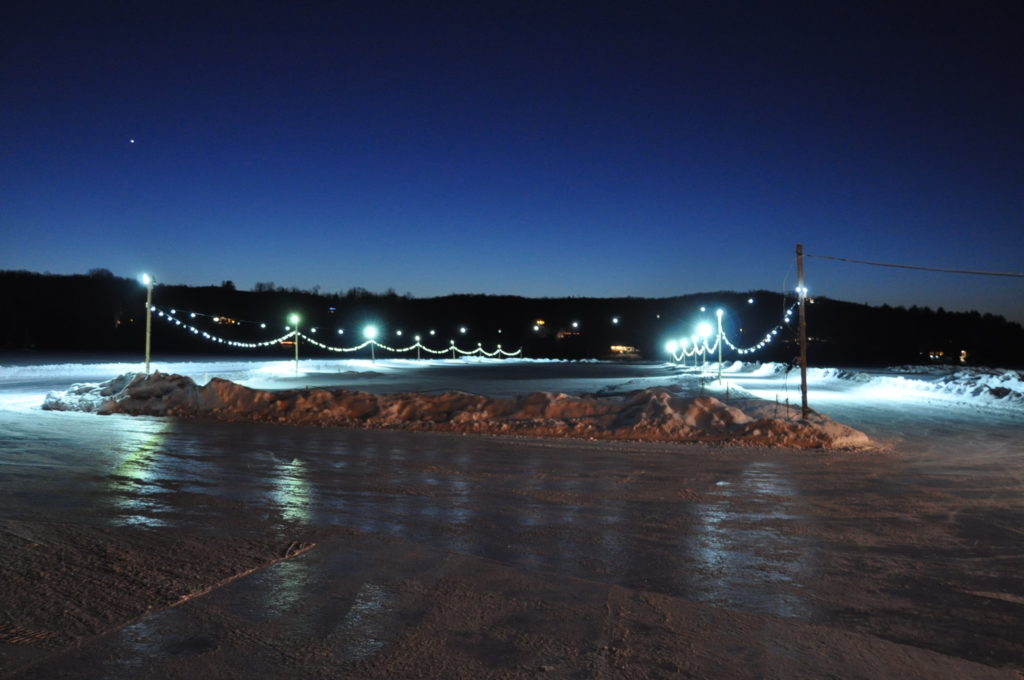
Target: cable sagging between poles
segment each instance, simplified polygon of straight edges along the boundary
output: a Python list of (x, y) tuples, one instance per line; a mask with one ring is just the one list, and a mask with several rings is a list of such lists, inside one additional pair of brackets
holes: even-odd
[(805, 257), (820, 259), (837, 261), (883, 267), (948, 273), (974, 275), (1024, 278), (1024, 273), (1002, 272), (996, 272), (977, 270), (964, 270), (922, 266), (891, 263), (886, 263), (831, 256), (809, 254), (805, 253)]

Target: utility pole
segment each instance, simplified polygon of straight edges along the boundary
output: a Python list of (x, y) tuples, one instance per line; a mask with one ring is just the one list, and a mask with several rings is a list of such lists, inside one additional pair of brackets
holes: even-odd
[(299, 371), (299, 344), (300, 336), (299, 325), (301, 318), (297, 313), (291, 313), (288, 319), (294, 326), (293, 337), (294, 335), (294, 354), (295, 374), (298, 375)]
[(723, 336), (724, 336), (722, 323), (723, 311), (722, 309), (718, 309), (716, 313), (717, 317), (718, 331), (718, 382), (720, 386), (722, 382), (722, 352)]
[(145, 354), (145, 372), (148, 376), (150, 372), (151, 354), (150, 350), (151, 346), (151, 327), (152, 297), (154, 281), (154, 277), (148, 274), (143, 274), (143, 282), (146, 286), (147, 291), (146, 306)]
[(805, 420), (809, 413), (807, 389), (807, 338), (805, 306), (806, 302), (806, 289), (804, 279), (804, 253), (802, 244), (797, 244), (796, 248), (798, 279), (799, 309), (800, 366), (801, 378), (802, 416)]

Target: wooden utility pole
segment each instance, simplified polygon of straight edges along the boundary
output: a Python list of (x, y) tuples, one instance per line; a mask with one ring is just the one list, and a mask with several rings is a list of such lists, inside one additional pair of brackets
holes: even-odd
[(147, 288), (146, 309), (145, 351), (145, 371), (147, 375), (150, 373), (151, 355), (150, 349), (151, 347), (151, 328), (152, 298), (154, 279), (150, 274), (143, 274), (143, 281)]
[(804, 280), (804, 254), (802, 244), (797, 244), (796, 249), (798, 277), (799, 315), (800, 361), (802, 405), (802, 417), (806, 420), (809, 412), (807, 390), (807, 338), (805, 305), (806, 301), (806, 290)]

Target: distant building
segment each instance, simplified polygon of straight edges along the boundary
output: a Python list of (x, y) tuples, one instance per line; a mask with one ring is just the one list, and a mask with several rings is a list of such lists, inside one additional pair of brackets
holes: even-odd
[(616, 359), (640, 359), (641, 357), (639, 349), (633, 346), (616, 344), (610, 347), (611, 358)]

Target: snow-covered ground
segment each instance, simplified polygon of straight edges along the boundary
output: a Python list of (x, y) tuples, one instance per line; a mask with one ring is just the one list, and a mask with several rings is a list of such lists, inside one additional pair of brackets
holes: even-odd
[[(371, 408), (373, 417), (363, 417), (361, 425), (426, 429), (424, 422), (461, 422), (461, 431), (630, 439), (732, 440), (758, 444), (821, 445), (822, 438), (795, 436), (800, 379), (798, 369), (781, 364), (724, 363), (720, 382), (716, 363), (701, 369), (668, 363), (626, 363), (464, 358), (434, 361), (313, 359), (293, 361), (205, 360), (158, 361), (153, 370), (189, 379), (148, 391), (161, 397), (144, 405), (137, 399), (105, 410), (163, 415), (172, 405), (179, 411), (213, 410), (226, 419), (278, 420), (310, 424), (354, 424), (354, 412)], [(817, 432), (843, 423), (884, 443), (921, 437), (941, 440), (953, 430), (962, 435), (1016, 432), (1024, 428), (1024, 376), (1014, 370), (905, 366), (885, 370), (809, 369), (809, 403), (816, 412), (832, 417), (815, 421)], [(51, 392), (51, 408), (96, 411), (104, 400), (125, 403), (128, 393), (101, 395), (95, 384), (141, 370), (140, 362), (83, 361), (4, 362), (0, 367), (0, 410), (38, 410)], [(200, 410), (194, 400), (184, 409), (183, 390), (199, 390), (216, 378)], [(831, 445), (861, 445), (865, 442), (846, 430), (833, 434)], [(375, 398), (369, 408), (358, 393), (395, 396)], [(440, 394), (461, 392), (458, 404)], [(764, 429), (771, 422), (781, 423), (776, 432)], [(84, 384), (69, 395), (65, 393), (76, 383)], [(121, 391), (131, 379), (116, 385)], [(281, 394), (292, 395), (285, 405)], [(177, 389), (178, 398), (166, 396)]]
[[(942, 405), (1024, 414), (1024, 373), (1015, 370), (934, 366), (903, 366), (882, 370), (812, 368), (808, 369), (808, 382), (819, 406), (837, 401), (842, 402), (857, 401), (862, 402), (898, 400), (903, 403)], [(723, 375), (757, 397), (773, 399), (777, 396), (790, 395), (799, 388), (799, 368), (776, 363), (754, 364), (737, 362), (723, 367)]]
[[(876, 443), (915, 452), (921, 460), (986, 459), (1016, 458), (1024, 454), (1024, 377), (1016, 370), (930, 366), (901, 366), (881, 369), (812, 368), (808, 370), (809, 402), (811, 407), (868, 434)], [(756, 398), (772, 402), (800, 404), (800, 377), (798, 367), (790, 368), (783, 364), (741, 364), (737, 362), (723, 367), (725, 383)]]

